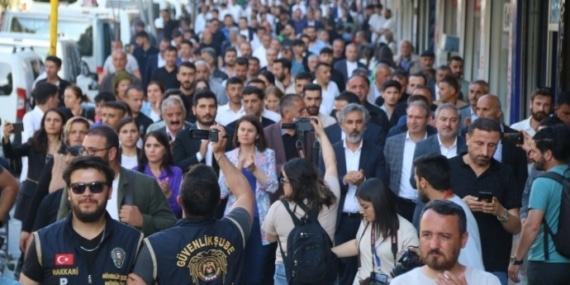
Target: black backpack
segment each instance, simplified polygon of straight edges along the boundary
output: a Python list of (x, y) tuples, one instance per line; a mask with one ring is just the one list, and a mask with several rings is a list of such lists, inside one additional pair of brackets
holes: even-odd
[(301, 285), (305, 284), (320, 285), (328, 285), (333, 284), (336, 277), (336, 257), (331, 250), (333, 244), (328, 234), (320, 224), (318, 220), (318, 209), (313, 209), (309, 210), (307, 206), (301, 203), (297, 205), (305, 211), (306, 215), (300, 219), (296, 217), (290, 208), (288, 202), (282, 201), (287, 211), (290, 215), (295, 225), (293, 229), (289, 234), (287, 240), (287, 255), (284, 254), (280, 241), (279, 245), (286, 271), (286, 274), (289, 285)]
[(565, 178), (563, 175), (550, 171), (538, 177), (548, 178), (554, 180), (562, 185), (561, 200), (560, 209), (558, 217), (558, 231), (555, 235), (551, 228), (543, 217), (542, 223), (545, 231), (544, 242), (544, 249), (545, 259), (549, 261), (548, 244), (548, 236), (551, 236), (557, 251), (562, 255), (570, 258), (570, 243), (568, 242), (570, 239), (570, 178)]

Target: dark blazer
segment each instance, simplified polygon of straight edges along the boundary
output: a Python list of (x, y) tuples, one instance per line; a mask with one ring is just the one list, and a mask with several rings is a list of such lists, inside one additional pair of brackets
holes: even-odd
[[(138, 172), (120, 167), (119, 171), (120, 175), (118, 189), (112, 189), (117, 191), (117, 201), (119, 210), (122, 205), (136, 205), (143, 216), (143, 226), (141, 230), (146, 237), (154, 233), (173, 226), (176, 221), (175, 217), (171, 210), (167, 201), (155, 178), (146, 175)], [(65, 218), (70, 208), (67, 196), (67, 191), (63, 191), (60, 206), (58, 213), (58, 219)]]
[[(348, 74), (347, 60), (345, 59), (339, 61), (334, 64), (334, 70), (338, 70), (343, 76), (345, 81), (347, 81), (349, 77), (350, 78), (352, 74)], [(367, 69), (367, 67), (363, 64), (357, 61), (357, 68), (362, 68)]]
[(144, 71), (141, 71), (142, 83), (143, 90), (146, 90), (146, 88), (151, 79), (152, 74), (158, 69), (158, 59), (160, 55), (161, 57), (160, 53), (152, 55), (148, 56), (148, 57)]
[(343, 92), (346, 88), (346, 80), (341, 72), (335, 69), (332, 69), (331, 72), (331, 76), (330, 80), (331, 80), (336, 83), (338, 88), (340, 92)]
[(389, 129), (389, 122), (388, 118), (386, 114), (383, 110), (372, 104), (367, 101), (362, 105), (368, 110), (370, 117), (370, 122), (377, 125), (383, 129), (386, 133)]
[[(431, 136), (417, 143), (415, 149), (413, 158), (415, 159), (423, 155), (432, 154), (441, 154), (441, 152), (439, 144), (438, 135), (436, 134)], [(461, 137), (462, 136), (457, 136), (457, 143), (456, 141), (457, 150), (456, 154), (458, 155), (467, 151), (466, 143), (465, 138)], [(412, 165), (412, 174), (410, 180), (410, 182), (413, 188), (417, 188), (416, 183), (414, 177), (414, 168)]]
[[(363, 170), (366, 178), (378, 178), (386, 182), (388, 176), (385, 167), (385, 160), (382, 152), (382, 148), (364, 140), (363, 141), (359, 163), (359, 169)], [(339, 181), (341, 188), (341, 198), (339, 202), (337, 224), (337, 229), (340, 222), (344, 203), (348, 189), (348, 185), (343, 184), (343, 179), (347, 172), (346, 167), (346, 163), (345, 150), (343, 145), (344, 141), (339, 141), (333, 144), (333, 148), (337, 159), (337, 169)], [(324, 171), (324, 163), (322, 159), (320, 161), (320, 168), (323, 173)]]
[[(173, 148), (173, 153), (174, 163), (179, 167), (185, 172), (192, 166), (199, 163), (205, 163), (205, 157), (200, 161), (197, 160), (196, 153), (200, 150), (201, 140), (193, 139), (190, 138), (190, 130), (197, 127), (193, 125), (178, 132)], [(217, 174), (219, 174), (219, 166), (214, 158), (212, 161), (212, 166)], [(228, 137), (228, 145), (232, 144), (231, 143), (231, 138)]]
[[(368, 142), (372, 142), (372, 144), (380, 147), (384, 146), (385, 140), (386, 139), (385, 132), (381, 128), (374, 124), (369, 123), (366, 128), (364, 132), (364, 140)], [(334, 144), (342, 140), (341, 129), (338, 123), (332, 125), (325, 128), (325, 132), (327, 136), (333, 145)]]
[[(512, 169), (515, 179), (515, 185), (516, 189), (522, 193), (524, 186), (525, 182), (528, 177), (528, 165), (526, 153), (520, 148), (514, 145), (502, 143), (501, 163), (508, 165)], [(519, 133), (519, 131), (515, 130), (502, 123), (503, 133)], [(464, 127), (461, 132), (462, 136), (466, 138), (468, 127)]]
[[(402, 125), (397, 125), (393, 127), (389, 130), (387, 135), (386, 138), (390, 138), (391, 137), (399, 134), (404, 133), (408, 130), (406, 124)], [(428, 125), (426, 130), (427, 132), (428, 137), (437, 133), (437, 129), (434, 127), (430, 125)]]
[(402, 133), (388, 138), (384, 147), (384, 154), (386, 161), (386, 170), (389, 176), (389, 186), (392, 191), (397, 195), (398, 195), (400, 188), (400, 182), (402, 170), (403, 160), (403, 155), (405, 144), (406, 133)]

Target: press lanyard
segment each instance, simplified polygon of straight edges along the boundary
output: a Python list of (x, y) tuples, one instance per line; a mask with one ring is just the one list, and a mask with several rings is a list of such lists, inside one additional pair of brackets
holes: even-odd
[(371, 227), (371, 239), (370, 239), (372, 255), (372, 259), (373, 271), (375, 271), (376, 267), (375, 262), (375, 260), (378, 267), (379, 269), (381, 265), (381, 261), (379, 257), (376, 253), (375, 242), (376, 241), (375, 236), (375, 231), (374, 227)]

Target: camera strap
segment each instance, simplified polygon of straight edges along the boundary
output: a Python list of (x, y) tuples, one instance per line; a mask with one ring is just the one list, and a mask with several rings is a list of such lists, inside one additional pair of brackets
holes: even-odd
[(304, 132), (300, 131), (296, 133), (298, 134), (297, 135), (296, 147), (297, 153), (299, 158), (305, 159), (306, 157), (306, 153), (304, 145)]

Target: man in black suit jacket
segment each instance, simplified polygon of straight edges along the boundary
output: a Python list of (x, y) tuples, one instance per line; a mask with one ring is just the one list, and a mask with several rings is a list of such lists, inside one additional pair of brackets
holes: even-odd
[(347, 91), (356, 94), (359, 99), (360, 103), (368, 110), (370, 117), (370, 122), (379, 126), (386, 132), (389, 128), (389, 121), (387, 116), (385, 112), (379, 108), (373, 105), (367, 101), (367, 97), (370, 89), (370, 83), (367, 78), (359, 75), (351, 76), (347, 82)]
[[(354, 238), (361, 222), (359, 211), (359, 206), (355, 196), (357, 186), (366, 179), (376, 177), (386, 182), (387, 177), (385, 169), (385, 162), (382, 148), (372, 143), (364, 138), (364, 131), (369, 120), (369, 116), (367, 110), (361, 105), (353, 103), (344, 107), (339, 114), (339, 121), (342, 129), (346, 134), (345, 139), (332, 144), (337, 158), (337, 167), (341, 188), (341, 201), (340, 199), (337, 221), (337, 230), (335, 234), (335, 244), (341, 244)], [(339, 275), (341, 280), (339, 284), (351, 284), (357, 271), (357, 257), (340, 259)], [(321, 159), (321, 170), (323, 168)]]
[[(339, 91), (343, 91), (346, 87), (346, 80), (344, 76), (340, 71), (335, 68), (331, 68), (331, 75), (330, 80), (336, 83), (339, 90)], [(332, 67), (333, 67), (332, 62), (333, 64), (333, 50), (329, 47), (325, 47), (320, 50), (318, 60), (319, 58), (319, 62), (323, 62), (328, 64)]]
[(358, 61), (358, 52), (357, 48), (355, 44), (349, 44), (346, 48), (345, 53), (346, 59), (340, 60), (334, 64), (334, 69), (339, 71), (343, 75), (345, 82), (352, 76), (352, 72), (358, 68), (368, 69), (365, 65), (359, 62)]

